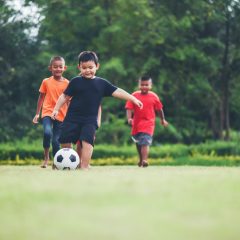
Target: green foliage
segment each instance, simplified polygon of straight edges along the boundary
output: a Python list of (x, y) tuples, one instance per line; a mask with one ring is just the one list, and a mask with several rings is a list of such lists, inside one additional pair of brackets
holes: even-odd
[[(149, 160), (152, 165), (191, 165), (214, 166), (212, 165), (221, 166), (236, 166), (240, 165), (240, 145), (236, 142), (208, 142), (204, 144), (190, 145), (177, 144), (165, 145), (155, 145), (150, 148), (150, 153)], [(39, 160), (42, 160), (43, 155), (43, 151), (41, 142), (37, 141), (30, 143), (26, 142), (20, 142), (4, 144), (0, 144), (0, 164), (6, 164), (25, 165), (32, 164), (40, 164)], [(136, 149), (134, 144), (117, 146), (118, 145), (113, 145), (113, 140), (110, 145), (102, 144), (95, 145), (92, 162), (93, 165), (136, 165), (138, 158)]]
[(130, 128), (126, 123), (124, 119), (118, 119), (113, 115), (111, 115), (108, 121), (106, 121), (102, 124), (100, 128), (97, 132), (96, 139), (96, 144), (113, 144), (122, 145), (127, 142), (130, 137)]
[[(41, 15), (37, 24), (39, 28), (39, 34), (34, 39), (27, 34), (36, 24), (29, 19), (19, 18), (19, 13), (9, 7), (6, 1), (0, 0), (0, 40), (1, 44), (0, 65), (0, 100), (2, 104), (0, 108), (0, 142), (7, 141), (24, 137), (33, 138), (40, 137), (40, 126), (35, 134), (31, 122), (35, 111), (39, 87), (42, 80), (50, 74), (47, 68), (49, 60), (52, 55), (62, 55), (66, 60), (68, 67), (65, 76), (70, 79), (78, 73), (76, 66), (78, 53), (83, 50), (95, 50), (100, 58), (100, 69), (98, 74), (130, 92), (134, 91), (137, 85), (136, 80), (141, 74), (149, 74), (153, 78), (154, 89), (164, 103), (165, 115), (171, 126), (165, 130), (157, 125), (155, 136), (155, 143), (169, 142), (200, 143), (207, 139), (220, 138), (232, 129), (239, 130), (240, 106), (239, 95), (240, 41), (240, 6), (238, 1), (192, 1), (186, 0), (156, 1), (140, 0), (136, 1), (122, 0), (113, 1), (73, 0), (58, 0), (54, 1), (40, 0), (33, 1), (25, 0), (25, 5), (36, 4)], [(97, 141), (107, 143), (111, 141), (117, 144), (129, 144), (129, 129), (124, 125), (125, 119), (124, 103), (107, 98), (103, 103), (103, 121), (97, 137)]]
[(36, 70), (35, 64), (29, 64), (30, 62), (34, 63), (35, 55), (37, 52), (37, 46), (33, 39), (29, 39), (27, 31), (34, 25), (26, 19), (22, 19), (19, 17), (19, 13), (11, 9), (6, 3), (6, 1), (1, 1), (0, 10), (0, 33), (1, 31), (0, 40), (1, 44), (0, 63), (0, 102), (2, 103), (0, 107), (0, 113), (1, 117), (0, 122), (1, 127), (0, 130), (0, 142), (1, 142), (15, 138), (21, 138), (29, 128), (27, 122), (29, 122), (31, 105), (34, 89), (32, 81), (35, 77), (33, 79), (33, 74)]

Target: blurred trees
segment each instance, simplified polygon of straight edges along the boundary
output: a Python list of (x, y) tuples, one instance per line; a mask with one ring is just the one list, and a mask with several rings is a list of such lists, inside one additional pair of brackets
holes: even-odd
[[(49, 59), (53, 54), (61, 55), (66, 58), (68, 70), (64, 76), (71, 78), (77, 74), (77, 57), (80, 51), (87, 50), (95, 50), (99, 56), (101, 65), (98, 75), (106, 78), (118, 86), (132, 93), (137, 87), (137, 78), (144, 73), (152, 76), (154, 84), (154, 90), (160, 97), (164, 103), (166, 116), (171, 124), (170, 128), (166, 131), (157, 126), (156, 133), (156, 139), (167, 141), (201, 142), (208, 138), (230, 138), (230, 129), (239, 130), (240, 101), (239, 92), (240, 88), (239, 73), (239, 46), (240, 22), (239, 16), (240, 6), (238, 0), (208, 0), (198, 1), (184, 0), (180, 1), (174, 0), (101, 0), (97, 1), (89, 0), (45, 0), (25, 1), (26, 4), (34, 3), (38, 6), (44, 19), (39, 24), (39, 34), (35, 40), (28, 37), (24, 30), (31, 27), (31, 23), (11, 20), (16, 13), (12, 10), (6, 7), (5, 1), (1, 0), (1, 13), (0, 17), (1, 43), (11, 44), (11, 49), (7, 47), (2, 48), (0, 53), (1, 73), (1, 85), (0, 100), (5, 103), (1, 110), (5, 117), (0, 120), (1, 126), (7, 126), (5, 130), (1, 128), (1, 140), (25, 135), (34, 136), (30, 122), (35, 110), (39, 86), (43, 78), (48, 76), (47, 67)], [(123, 101), (109, 98), (103, 101), (103, 128), (99, 130), (100, 141), (106, 142), (113, 138), (116, 143), (118, 138), (120, 143), (126, 142), (126, 131), (130, 131), (124, 124), (125, 113)], [(4, 15), (7, 20), (7, 24), (3, 25)], [(6, 97), (10, 93), (16, 97)], [(4, 29), (7, 35), (1, 34)], [(16, 124), (22, 127), (16, 129)]]
[(29, 128), (30, 115), (32, 111), (33, 92), (37, 90), (32, 83), (37, 77), (35, 75), (37, 71), (37, 67), (34, 63), (35, 54), (38, 54), (36, 43), (29, 38), (27, 30), (34, 26), (29, 22), (24, 20), (19, 17), (19, 13), (9, 7), (4, 0), (0, 0), (0, 80), (0, 103), (1, 101), (0, 110), (0, 141), (9, 140), (13, 140), (21, 137), (25, 135)]

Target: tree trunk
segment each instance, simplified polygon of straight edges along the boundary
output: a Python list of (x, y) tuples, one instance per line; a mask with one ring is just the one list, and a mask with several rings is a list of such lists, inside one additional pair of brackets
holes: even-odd
[[(225, 42), (224, 40), (225, 46), (224, 53), (222, 63), (222, 69), (220, 78), (221, 80), (221, 96), (220, 117), (220, 130), (222, 133), (220, 137), (226, 139), (224, 140), (229, 140), (230, 136), (230, 129), (229, 108), (229, 77), (230, 79), (229, 72), (229, 55), (230, 35), (230, 13), (228, 9), (226, 9), (226, 13), (225, 32)], [(223, 131), (225, 131), (224, 135)]]

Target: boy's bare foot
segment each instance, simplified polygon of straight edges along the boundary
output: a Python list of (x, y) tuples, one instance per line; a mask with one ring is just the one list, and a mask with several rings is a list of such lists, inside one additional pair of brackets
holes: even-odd
[(142, 167), (148, 167), (149, 163), (148, 165), (148, 161), (144, 160), (142, 162)]
[(89, 170), (88, 166), (87, 168), (80, 168), (81, 171), (88, 171)]
[(90, 170), (91, 166), (89, 163), (87, 167), (85, 167), (81, 166), (80, 169), (81, 170)]
[(53, 165), (52, 163), (52, 170), (56, 170), (57, 168), (54, 163)]
[(41, 166), (41, 168), (47, 168), (48, 164), (48, 161), (45, 160), (45, 162), (44, 160)]
[(138, 164), (139, 167), (142, 167), (143, 165), (142, 161), (139, 161)]

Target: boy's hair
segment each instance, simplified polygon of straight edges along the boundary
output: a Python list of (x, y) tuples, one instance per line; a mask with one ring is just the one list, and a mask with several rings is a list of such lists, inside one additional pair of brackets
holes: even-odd
[(98, 58), (95, 52), (91, 51), (84, 51), (80, 53), (78, 57), (79, 66), (81, 62), (84, 62), (93, 61), (97, 66), (98, 62)]
[(59, 56), (54, 56), (50, 59), (49, 66), (51, 66), (52, 65), (54, 61), (62, 61), (65, 65), (65, 61), (63, 57)]
[(150, 76), (145, 75), (141, 77), (140, 77), (139, 81), (151, 81), (152, 83), (152, 80)]

